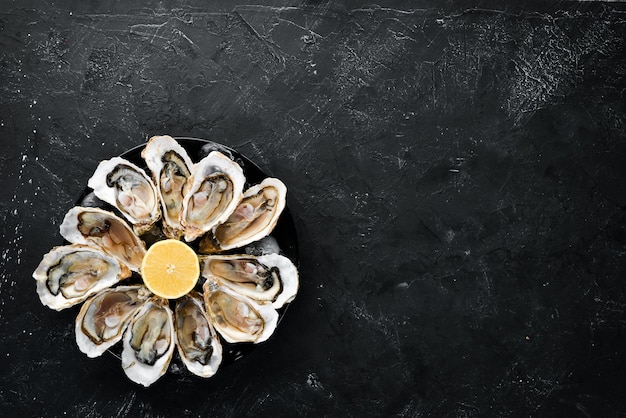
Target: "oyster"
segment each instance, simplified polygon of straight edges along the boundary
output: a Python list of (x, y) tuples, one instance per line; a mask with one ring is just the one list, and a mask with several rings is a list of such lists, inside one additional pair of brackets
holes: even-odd
[(33, 275), (37, 282), (37, 290), (42, 304), (56, 310), (61, 310), (79, 303), (85, 300), (91, 295), (115, 284), (120, 280), (130, 276), (131, 272), (126, 265), (122, 264), (116, 259), (99, 251), (99, 249), (83, 245), (67, 245), (53, 248), (50, 252), (45, 255)]
[(77, 345), (81, 351), (91, 358), (99, 356), (116, 343), (122, 339), (122, 335), (132, 317), (141, 307), (149, 293), (144, 286), (120, 286), (115, 288), (103, 290), (90, 299), (82, 306), (75, 323), (75, 332)]
[(273, 178), (267, 178), (259, 184), (248, 189), (234, 211), (226, 221), (215, 228), (212, 232), (207, 234), (200, 243), (200, 252), (209, 254), (243, 246), (269, 235), (276, 225), (285, 206), (286, 198), (286, 187), (280, 180)]
[(146, 302), (139, 311), (132, 319), (128, 328), (124, 335), (122, 357), (122, 366), (126, 374), (131, 380), (144, 386), (148, 386), (153, 383), (166, 372), (173, 354), (175, 345), (175, 338), (172, 313), (168, 306), (167, 300), (155, 297)]
[(222, 359), (222, 348), (218, 337), (204, 309), (201, 296), (195, 291), (177, 301), (175, 311), (175, 324), (178, 352), (186, 367), (193, 373), (202, 377), (210, 377), (216, 373)]
[(67, 241), (77, 244), (83, 244), (96, 246), (124, 263), (133, 271), (139, 271), (143, 257), (146, 251), (143, 243), (133, 232), (126, 222), (112, 213), (101, 209), (76, 206), (67, 213), (60, 227), (60, 233)]
[(194, 165), (183, 147), (170, 136), (154, 136), (149, 141), (141, 154), (152, 173), (158, 195), (161, 201), (164, 224), (163, 231), (168, 238), (181, 239), (183, 228), (180, 222), (182, 211), (183, 200), (189, 188), (189, 181)]
[(278, 315), (277, 311), (269, 304), (262, 305), (258, 304), (248, 297), (240, 295), (228, 287), (221, 285), (214, 278), (208, 278), (203, 287), (205, 305), (208, 313), (213, 322), (216, 329), (228, 343), (250, 342), (257, 343), (267, 340), (274, 331), (277, 325)]
[(140, 235), (148, 231), (160, 217), (160, 211), (156, 188), (150, 179), (141, 168), (119, 156), (100, 162), (96, 170), (88, 182), (88, 186), (93, 189), (96, 196), (117, 208), (133, 225), (136, 233)]
[(235, 209), (242, 195), (245, 181), (242, 168), (220, 152), (214, 151), (195, 165), (195, 169), (192, 175), (190, 188), (183, 201), (183, 210), (181, 220), (184, 229), (185, 241), (192, 241), (226, 220)]
[(277, 254), (269, 254), (257, 257), (250, 255), (214, 255), (201, 257), (201, 274), (205, 277), (213, 277), (223, 284), (233, 289), (238, 293), (249, 297), (260, 303), (270, 303), (277, 310), (294, 299), (298, 289), (299, 283), (298, 273), (296, 267), (288, 258)]

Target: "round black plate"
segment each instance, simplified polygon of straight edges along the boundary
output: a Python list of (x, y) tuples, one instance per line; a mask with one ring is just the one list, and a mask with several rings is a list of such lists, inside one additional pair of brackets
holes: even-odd
[[(242, 167), (246, 180), (245, 189), (260, 182), (269, 176), (259, 167), (245, 156), (233, 149), (218, 143), (202, 139), (186, 137), (173, 137), (187, 152), (192, 161), (196, 163), (213, 151), (219, 151), (228, 156)], [(297, 267), (299, 258), (295, 226), (291, 213), (286, 205), (276, 226), (270, 236), (274, 238), (280, 249), (280, 253), (290, 259)], [(223, 355), (222, 366), (230, 364), (247, 354), (257, 346), (251, 343), (229, 344), (222, 339)], [(91, 188), (86, 188), (78, 200), (76, 205), (92, 207), (96, 207), (115, 212), (123, 218), (120, 212), (110, 205), (96, 197)], [(120, 156), (141, 168), (150, 176), (150, 172), (141, 154), (146, 145), (143, 144), (123, 152)], [(179, 373), (188, 373), (180, 360), (175, 355), (168, 372)], [(118, 357), (121, 352), (119, 344), (109, 351)], [(278, 310), (280, 323), (287, 309), (288, 305)], [(243, 249), (227, 251), (231, 254), (246, 253)], [(147, 234), (141, 237), (150, 245), (151, 238)], [(255, 249), (252, 244), (244, 249)], [(198, 240), (190, 246), (197, 245)]]

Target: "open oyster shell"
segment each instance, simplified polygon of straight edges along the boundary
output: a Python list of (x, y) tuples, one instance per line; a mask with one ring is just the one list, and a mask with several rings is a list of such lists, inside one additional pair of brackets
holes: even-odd
[(278, 317), (277, 311), (269, 304), (262, 305), (245, 296), (239, 294), (228, 287), (220, 284), (216, 279), (208, 278), (203, 287), (205, 305), (209, 316), (213, 321), (215, 328), (226, 341), (230, 343), (248, 342), (259, 343), (268, 339), (274, 331), (277, 325)]
[(149, 141), (141, 154), (152, 174), (157, 193), (161, 201), (164, 224), (162, 229), (167, 238), (178, 239), (182, 236), (183, 230), (180, 220), (182, 214), (184, 198), (191, 185), (189, 181), (194, 168), (194, 164), (183, 147), (170, 136), (153, 136)]
[(261, 304), (270, 303), (277, 310), (294, 299), (299, 287), (298, 273), (294, 264), (287, 258), (278, 254), (269, 254), (264, 256), (241, 255), (219, 255), (201, 256), (201, 276), (215, 279), (222, 284), (231, 288), (238, 293), (249, 297)]
[(192, 241), (226, 220), (235, 209), (242, 195), (245, 179), (242, 168), (236, 163), (218, 151), (213, 151), (206, 157), (196, 164), (191, 180), (191, 185), (188, 192), (183, 201), (183, 208), (181, 223), (184, 228), (185, 241)]
[(166, 372), (172, 357), (175, 345), (175, 338), (173, 319), (173, 315), (166, 300), (155, 297), (147, 301), (132, 319), (124, 335), (122, 357), (122, 366), (126, 374), (131, 380), (144, 386), (148, 386), (153, 383)]
[(140, 235), (149, 230), (160, 217), (160, 207), (155, 186), (143, 170), (134, 164), (120, 157), (115, 157), (100, 162), (96, 170), (88, 182), (88, 186), (92, 188), (96, 196), (115, 207), (132, 223), (136, 233)]
[(98, 248), (82, 245), (69, 245), (56, 247), (46, 254), (33, 274), (37, 282), (37, 291), (42, 304), (58, 311), (80, 303), (96, 292), (114, 285), (120, 280), (130, 276), (131, 272), (126, 265), (122, 264), (116, 259), (103, 253)]
[(81, 351), (91, 358), (99, 356), (112, 346), (122, 339), (123, 334), (132, 318), (142, 306), (148, 295), (152, 295), (144, 286), (120, 286), (118, 287), (104, 290), (95, 295), (82, 306), (80, 312), (75, 321), (75, 332), (77, 345)]
[(222, 360), (222, 347), (216, 332), (207, 315), (202, 298), (197, 292), (192, 292), (176, 302), (174, 325), (175, 324), (178, 353), (189, 371), (201, 377), (209, 377), (215, 374)]
[(275, 178), (266, 178), (261, 183), (246, 190), (241, 200), (226, 221), (216, 226), (213, 231), (207, 233), (200, 243), (200, 252), (210, 254), (244, 246), (269, 235), (276, 225), (286, 203), (286, 186), (279, 180)]
[(72, 243), (90, 245), (100, 248), (105, 252), (123, 262), (133, 271), (139, 271), (143, 257), (146, 251), (144, 243), (136, 236), (126, 222), (111, 212), (96, 208), (76, 206), (68, 211), (60, 227), (60, 233), (66, 240)]

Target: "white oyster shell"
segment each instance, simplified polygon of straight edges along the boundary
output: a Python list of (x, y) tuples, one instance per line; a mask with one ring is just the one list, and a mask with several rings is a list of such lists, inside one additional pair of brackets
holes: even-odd
[(213, 253), (241, 247), (261, 239), (271, 233), (278, 221), (286, 203), (286, 185), (276, 178), (266, 178), (261, 183), (246, 190), (236, 208), (226, 221), (218, 225), (211, 233), (207, 234), (200, 244), (200, 252), (205, 253)]
[(146, 296), (150, 294), (144, 286), (120, 286), (115, 288), (106, 289), (96, 294), (83, 305), (75, 322), (75, 333), (77, 345), (81, 351), (91, 358), (99, 356), (112, 346), (122, 339), (123, 333), (131, 320), (144, 303)]
[(96, 208), (76, 206), (68, 211), (60, 227), (60, 233), (66, 240), (72, 243), (89, 245), (97, 247), (126, 264), (132, 271), (139, 271), (143, 257), (146, 251), (144, 243), (137, 237), (125, 221), (111, 212)]
[(294, 299), (299, 288), (299, 279), (296, 267), (288, 258), (278, 254), (269, 254), (264, 256), (241, 255), (213, 255), (200, 257), (202, 269), (201, 274), (205, 277), (213, 277), (222, 284), (231, 288), (241, 295), (247, 296), (262, 304), (270, 303), (277, 310)]
[(103, 289), (110, 287), (122, 279), (130, 276), (130, 270), (116, 259), (104, 253), (97, 248), (84, 245), (70, 245), (56, 247), (46, 254), (32, 276), (37, 280), (37, 291), (42, 304), (58, 311), (77, 304), (85, 300), (90, 296)]
[(183, 201), (183, 210), (181, 220), (186, 241), (192, 241), (226, 220), (235, 209), (242, 196), (245, 179), (242, 168), (236, 163), (218, 151), (213, 151), (206, 157), (196, 164), (191, 180), (191, 186)]
[(278, 318), (278, 314), (271, 304), (262, 305), (245, 296), (239, 294), (226, 286), (220, 285), (217, 280), (210, 278), (203, 285), (205, 306), (209, 316), (213, 321), (215, 328), (226, 341), (230, 343), (248, 342), (259, 343), (268, 339), (276, 329)]
[(93, 189), (97, 197), (117, 208), (132, 224), (137, 234), (142, 234), (149, 230), (154, 223), (160, 218), (160, 209), (156, 189), (153, 183), (143, 170), (134, 164), (120, 157), (115, 157), (108, 160), (101, 161), (94, 173), (88, 182), (88, 186)]
[(176, 304), (174, 320), (178, 352), (187, 369), (196, 375), (207, 378), (215, 374), (222, 360), (222, 347), (215, 330), (204, 308), (202, 297), (197, 292), (193, 292), (179, 299)]
[(129, 379), (144, 386), (149, 386), (167, 371), (170, 362), (174, 351), (175, 343), (175, 335), (173, 321), (173, 315), (167, 304), (167, 300), (155, 297), (147, 301), (132, 319), (124, 335), (122, 357), (122, 366)]
[(161, 202), (164, 223), (163, 231), (168, 238), (180, 239), (183, 229), (180, 220), (183, 208), (183, 200), (190, 186), (189, 180), (195, 166), (184, 148), (170, 136), (165, 136), (155, 136), (150, 139), (141, 154), (152, 174), (157, 193)]

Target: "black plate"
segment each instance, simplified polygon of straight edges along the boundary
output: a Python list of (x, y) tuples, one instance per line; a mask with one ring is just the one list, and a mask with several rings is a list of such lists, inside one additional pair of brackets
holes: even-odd
[[(206, 156), (212, 151), (217, 150), (228, 156), (242, 167), (246, 180), (245, 189), (260, 182), (269, 176), (264, 171), (248, 158), (233, 149), (218, 143), (202, 139), (186, 137), (173, 137), (187, 152), (192, 161), (196, 163)], [(297, 267), (299, 258), (295, 226), (291, 213), (286, 205), (276, 226), (270, 236), (274, 238), (280, 249), (280, 253), (290, 259)], [(230, 364), (247, 354), (258, 345), (249, 343), (230, 344), (221, 339), (223, 350), (222, 366)], [(123, 217), (117, 209), (96, 197), (91, 188), (86, 188), (78, 200), (76, 205), (92, 207), (97, 207), (117, 213), (122, 219)], [(150, 176), (150, 172), (141, 154), (146, 145), (143, 144), (123, 152), (120, 156), (141, 168)], [(188, 373), (180, 360), (175, 356), (170, 365), (169, 372), (176, 373)], [(116, 344), (109, 352), (119, 357), (121, 350), (120, 344)], [(278, 324), (282, 319), (289, 305), (278, 310), (279, 315)], [(146, 234), (141, 237), (149, 246), (154, 238)], [(225, 252), (230, 254), (245, 253), (242, 249)], [(254, 243), (244, 249), (254, 250)], [(197, 247), (198, 240), (189, 245)], [(135, 277), (136, 282), (140, 283), (140, 277)]]

